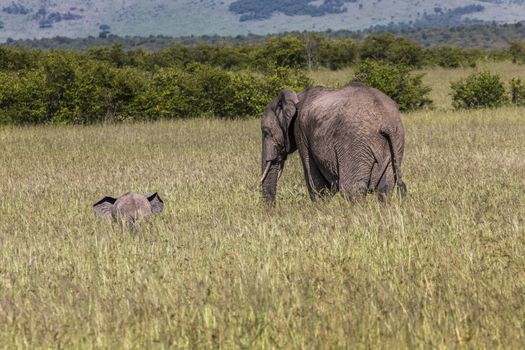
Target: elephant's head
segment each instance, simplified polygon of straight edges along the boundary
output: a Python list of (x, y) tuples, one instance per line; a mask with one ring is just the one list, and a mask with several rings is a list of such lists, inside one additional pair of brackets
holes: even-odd
[(261, 121), (262, 137), (262, 174), (261, 183), (264, 200), (269, 203), (273, 203), (275, 201), (277, 182), (283, 170), (285, 161), (288, 155), (296, 150), (295, 140), (293, 134), (293, 124), (297, 111), (297, 105), (299, 101), (297, 94), (291, 90), (284, 90), (280, 92), (279, 96), (266, 106), (263, 117)]
[(156, 192), (142, 195), (129, 192), (117, 198), (106, 196), (93, 205), (93, 210), (96, 215), (102, 217), (117, 220), (121, 220), (128, 223), (135, 223), (135, 221), (141, 218), (160, 213), (163, 209), (164, 205), (162, 200)]

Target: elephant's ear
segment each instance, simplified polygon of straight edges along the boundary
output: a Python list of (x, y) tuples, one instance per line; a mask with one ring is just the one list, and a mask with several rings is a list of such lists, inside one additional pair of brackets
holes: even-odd
[(283, 112), (277, 114), (281, 128), (283, 131), (285, 138), (285, 148), (287, 153), (291, 152), (290, 151), (289, 128), (293, 118), (297, 111), (297, 105), (299, 101), (298, 97), (295, 91), (288, 89), (280, 91), (279, 97), (278, 108), (279, 106)]
[(163, 202), (161, 198), (158, 194), (157, 192), (153, 193), (149, 193), (144, 196), (147, 198), (151, 205), (152, 210), (151, 208), (153, 214), (158, 214), (162, 211), (164, 206)]
[(107, 196), (96, 202), (93, 206), (93, 210), (95, 214), (96, 215), (101, 217), (110, 218), (111, 216), (111, 210), (113, 206), (117, 199), (112, 197)]

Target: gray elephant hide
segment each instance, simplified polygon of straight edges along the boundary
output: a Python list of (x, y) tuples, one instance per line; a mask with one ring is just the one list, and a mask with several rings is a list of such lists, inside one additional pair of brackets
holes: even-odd
[(134, 223), (138, 220), (147, 217), (158, 214), (163, 210), (164, 204), (157, 192), (144, 195), (129, 192), (117, 198), (107, 196), (96, 202), (93, 206), (93, 210), (96, 215), (101, 217), (129, 223)]

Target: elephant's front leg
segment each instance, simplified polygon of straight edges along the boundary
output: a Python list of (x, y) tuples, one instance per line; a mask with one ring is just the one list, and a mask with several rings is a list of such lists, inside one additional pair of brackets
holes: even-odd
[(306, 156), (302, 157), (302, 161), (305, 179), (310, 197), (312, 201), (316, 201), (324, 198), (329, 196), (333, 193), (331, 184), (325, 179), (315, 161), (307, 154)]

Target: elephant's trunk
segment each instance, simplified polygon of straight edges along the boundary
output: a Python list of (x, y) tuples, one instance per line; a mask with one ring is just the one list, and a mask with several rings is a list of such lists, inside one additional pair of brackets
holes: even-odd
[(275, 202), (277, 186), (277, 182), (281, 166), (278, 162), (272, 162), (268, 161), (264, 166), (262, 170), (264, 175), (261, 181), (261, 185), (263, 197), (264, 201), (269, 204), (274, 204)]

